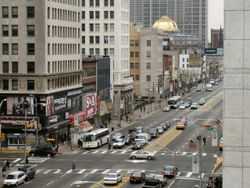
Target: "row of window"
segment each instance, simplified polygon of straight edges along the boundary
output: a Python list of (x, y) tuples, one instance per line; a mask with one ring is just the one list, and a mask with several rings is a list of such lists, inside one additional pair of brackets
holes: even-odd
[(80, 6), (80, 0), (50, 0), (53, 2), (67, 4), (69, 5)]
[[(13, 43), (11, 44), (7, 43), (3, 43), (2, 46), (2, 55), (18, 55), (19, 48), (18, 47), (18, 43)], [(27, 55), (35, 55), (35, 44), (33, 43), (29, 43), (25, 44), (27, 45)], [(10, 51), (10, 47), (11, 45), (11, 49)]]
[(139, 47), (139, 40), (130, 40), (130, 47)]
[[(18, 37), (19, 34), (18, 25), (2, 25), (2, 35), (3, 37), (7, 37), (11, 36), (14, 37)], [(28, 37), (32, 37), (35, 36), (35, 25), (27, 25), (26, 28), (27, 35)], [(11, 28), (11, 35), (10, 33), (9, 29), (10, 30)]]
[[(104, 32), (114, 32), (115, 30), (115, 25), (116, 24), (112, 23), (107, 24), (109, 23), (105, 23), (104, 22), (103, 27)], [(100, 25), (99, 23), (95, 23), (94, 25), (94, 23), (90, 23), (89, 26), (89, 30), (87, 31), (94, 32), (100, 32)], [(82, 24), (82, 31), (84, 32), (86, 29), (85, 24)]]
[(131, 51), (130, 54), (130, 58), (134, 58), (134, 57), (138, 58), (139, 56), (139, 52), (135, 52)]
[(133, 75), (132, 73), (131, 77), (132, 76), (134, 81), (136, 81), (140, 80), (140, 76), (138, 75)]
[[(18, 7), (15, 6), (11, 7), (6, 6), (2, 6), (2, 18), (18, 18)], [(26, 8), (26, 17), (29, 18), (35, 18), (35, 7), (29, 6), (27, 7)], [(11, 14), (10, 12), (11, 10)]]
[(58, 78), (49, 79), (47, 82), (47, 84), (48, 90), (55, 89), (63, 88), (65, 87), (69, 87), (73, 85), (80, 85), (81, 83), (80, 75), (75, 75), (73, 76), (69, 76)]
[[(93, 6), (97, 7), (101, 6), (100, 3), (100, 1), (102, 2), (103, 0), (87, 0), (89, 1), (89, 7), (95, 7)], [(110, 7), (108, 6), (113, 7), (114, 5), (114, 0), (104, 0), (104, 7)], [(82, 0), (82, 7), (85, 7), (86, 3), (86, 0)]]
[(66, 72), (79, 71), (81, 69), (80, 64), (80, 60), (65, 60), (61, 61), (58, 61), (48, 62), (48, 73), (57, 73)]
[(48, 43), (48, 55), (67, 55), (80, 54), (80, 44), (76, 44), (70, 43), (66, 44), (58, 43)]
[(48, 34), (47, 32), (48, 37), (52, 37), (69, 38), (79, 38), (80, 36), (80, 29), (72, 27), (60, 26), (50, 25), (49, 24), (47, 29)]
[[(103, 43), (106, 44), (113, 44), (111, 45), (115, 44), (115, 36), (104, 36), (103, 39)], [(89, 36), (89, 44), (100, 44), (100, 38), (102, 37), (98, 36)], [(85, 44), (85, 36), (82, 36), (82, 44)]]
[[(5, 73), (18, 73), (19, 71), (19, 63), (16, 61), (12, 61), (11, 64), (11, 72), (10, 69), (10, 62), (6, 61), (3, 61), (2, 64), (2, 72)], [(27, 62), (27, 73), (35, 73), (35, 62), (31, 61)]]
[[(80, 22), (80, 13), (75, 11), (67, 10), (65, 9), (53, 8), (48, 7), (47, 10), (47, 18), (49, 19), (60, 20), (74, 22)], [(52, 12), (51, 10), (52, 9)]]
[(82, 48), (82, 55), (89, 55), (93, 56), (95, 55), (99, 56), (98, 55), (110, 56), (109, 55), (113, 57), (115, 54), (115, 49), (113, 48), (104, 48), (103, 54), (101, 54), (100, 49), (101, 48), (89, 48), (89, 52), (87, 53), (85, 49), (86, 48)]
[[(19, 88), (19, 80), (17, 79), (7, 80), (9, 79), (5, 79), (1, 80), (1, 86), (2, 90), (3, 90), (7, 91), (11, 89), (13, 91), (17, 91)], [(28, 91), (36, 90), (35, 89), (35, 81), (33, 80), (27, 80), (27, 82), (26, 86)]]
[[(104, 11), (103, 14), (103, 18), (105, 19), (110, 19), (108, 18), (113, 19), (115, 18), (115, 14), (114, 11)], [(89, 11), (89, 19), (100, 19), (100, 11)], [(85, 11), (82, 11), (82, 19), (84, 19), (88, 16), (85, 15)]]
[(130, 63), (130, 68), (133, 69), (139, 69), (140, 68), (140, 64), (138, 63)]

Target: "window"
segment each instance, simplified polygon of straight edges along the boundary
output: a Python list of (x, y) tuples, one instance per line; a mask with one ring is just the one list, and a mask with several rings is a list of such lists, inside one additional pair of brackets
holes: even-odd
[(104, 25), (104, 32), (108, 32), (108, 24), (106, 22)]
[(89, 30), (92, 32), (94, 32), (94, 24), (92, 23), (90, 24), (89, 25)]
[(12, 36), (14, 37), (18, 36), (18, 25), (12, 25)]
[(151, 40), (147, 40), (147, 41), (146, 44), (147, 42), (147, 47), (151, 47)]
[(12, 43), (11, 48), (11, 54), (14, 55), (18, 55), (18, 43)]
[(16, 91), (17, 89), (18, 91), (18, 80), (17, 79), (13, 79), (12, 82), (12, 90)]
[(114, 0), (110, 0), (110, 6), (113, 7), (114, 5)]
[(108, 56), (108, 48), (104, 48), (104, 56)]
[(110, 11), (110, 18), (113, 19), (114, 19), (114, 11)]
[(89, 11), (89, 17), (90, 19), (94, 19), (94, 11)]
[(27, 90), (34, 90), (35, 88), (35, 84), (34, 80), (27, 80)]
[(2, 54), (5, 55), (9, 55), (9, 44), (7, 43), (3, 43), (2, 46)]
[(130, 63), (130, 69), (133, 69), (134, 68), (134, 64), (132, 63)]
[(95, 32), (99, 32), (100, 30), (100, 25), (101, 24), (97, 23), (95, 25)]
[(3, 62), (2, 63), (2, 72), (5, 73), (9, 73), (9, 62), (5, 61)]
[(89, 6), (92, 7), (94, 6), (94, 0), (89, 0)]
[(18, 16), (18, 7), (12, 7), (11, 10), (12, 18), (17, 18)]
[(90, 48), (89, 50), (89, 54), (92, 55), (94, 55), (94, 48)]
[(100, 12), (99, 11), (95, 11), (95, 18), (98, 19), (100, 18)]
[(82, 36), (82, 44), (85, 44), (85, 36)]
[(2, 9), (2, 18), (8, 18), (9, 16), (9, 10), (7, 6), (3, 6)]
[(98, 57), (100, 54), (100, 49), (99, 48), (95, 48), (95, 53)]
[(9, 26), (7, 25), (2, 25), (2, 36), (4, 37), (8, 37), (9, 35)]
[(82, 0), (82, 7), (85, 7), (85, 0)]
[(91, 36), (89, 38), (89, 43), (92, 44), (94, 43), (94, 38), (95, 37)]
[(136, 75), (135, 77), (137, 81), (140, 79), (139, 75)]
[(147, 82), (151, 81), (151, 76), (149, 75), (146, 76), (146, 81), (149, 81)]
[(108, 11), (104, 11), (104, 19), (108, 19), (108, 16), (109, 12)]
[(147, 57), (151, 57), (151, 51), (147, 51), (146, 54)]
[(82, 24), (82, 31), (85, 31), (85, 24)]
[(3, 90), (9, 90), (9, 80), (3, 80)]
[(108, 44), (108, 36), (104, 36), (104, 44)]
[(85, 11), (82, 11), (82, 19), (85, 19)]
[(18, 73), (18, 62), (14, 61), (13, 63), (12, 61), (12, 73)]
[(108, 7), (108, 0), (104, 0), (104, 6), (107, 7)]
[(147, 63), (146, 65), (146, 69), (151, 69), (151, 63)]
[(100, 42), (100, 37), (99, 36), (95, 36), (95, 40), (96, 44), (99, 44)]
[(110, 53), (109, 51), (110, 56), (114, 56), (115, 52), (114, 48), (110, 48)]
[(35, 16), (35, 8), (33, 7), (27, 7), (27, 18), (34, 18)]
[(96, 5), (95, 3), (96, 7), (98, 7), (100, 6), (100, 0), (96, 0)]
[(29, 61), (31, 62), (27, 62), (27, 73), (35, 73), (35, 62)]
[(114, 24), (112, 22), (110, 25), (110, 32), (114, 32)]
[(134, 52), (130, 52), (130, 57), (134, 57)]
[(27, 55), (35, 55), (35, 44), (33, 43), (28, 43), (27, 46)]
[[(27, 36), (35, 36), (35, 25), (27, 25)], [(48, 26), (48, 36), (50, 36), (50, 26)]]
[(139, 58), (137, 57), (139, 57), (139, 52), (135, 52), (135, 57)]

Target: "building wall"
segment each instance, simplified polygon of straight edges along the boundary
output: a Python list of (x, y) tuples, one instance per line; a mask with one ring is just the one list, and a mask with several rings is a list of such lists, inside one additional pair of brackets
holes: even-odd
[(187, 54), (180, 54), (179, 57), (179, 68), (182, 69), (187, 69), (189, 62), (189, 55)]
[(225, 19), (225, 36), (224, 43), (225, 41), (224, 72), (224, 104), (223, 108), (224, 114), (223, 113), (224, 125), (223, 129), (224, 131), (224, 156), (223, 179), (223, 188), (246, 188), (250, 187), (250, 169), (249, 165), (250, 147), (250, 120), (249, 101), (250, 97), (249, 86), (250, 63), (249, 44), (250, 34), (249, 29), (250, 18), (249, 16), (250, 0), (239, 1), (227, 0), (225, 3), (224, 11)]

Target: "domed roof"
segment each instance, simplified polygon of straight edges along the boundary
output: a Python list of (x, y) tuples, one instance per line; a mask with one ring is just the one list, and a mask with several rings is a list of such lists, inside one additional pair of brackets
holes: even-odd
[(164, 31), (165, 32), (175, 32), (179, 31), (178, 27), (176, 23), (177, 22), (175, 22), (167, 16), (162, 16), (161, 18), (154, 22), (156, 23), (153, 24), (153, 28)]

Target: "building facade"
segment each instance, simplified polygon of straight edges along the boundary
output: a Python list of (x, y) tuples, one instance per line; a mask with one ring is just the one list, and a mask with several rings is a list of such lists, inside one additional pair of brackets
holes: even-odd
[(223, 29), (221, 28), (219, 29), (211, 29), (211, 48), (223, 48)]
[(199, 37), (201, 41), (201, 47), (206, 48), (208, 41), (207, 37), (208, 33), (207, 28), (208, 30), (208, 20), (207, 16), (208, 0), (130, 0), (130, 21), (139, 25), (142, 25), (146, 27), (151, 27), (156, 20), (163, 16), (168, 16), (174, 20), (175, 20), (181, 32), (195, 36)]
[[(120, 116), (122, 116), (122, 111), (130, 112), (130, 107), (127, 106), (128, 104), (123, 102), (125, 98), (131, 98), (132, 94), (133, 86), (133, 81), (130, 76), (129, 57), (129, 0), (82, 0), (82, 55), (99, 55), (110, 56), (111, 60), (111, 78), (112, 90), (111, 92), (113, 100), (113, 115), (114, 119), (120, 119)], [(132, 101), (129, 101), (129, 106), (131, 106)]]
[(249, 125), (250, 121), (249, 98), (250, 100), (249, 84), (250, 66), (249, 68), (250, 61), (249, 44), (250, 34), (249, 29), (250, 17), (248, 16), (250, 12), (249, 8), (250, 4), (250, 0), (238, 1), (229, 0), (231, 1), (225, 1), (224, 11), (225, 19), (225, 37), (224, 42), (225, 46), (224, 61), (224, 88), (223, 123), (223, 138), (224, 145), (223, 152), (224, 156), (223, 173), (223, 188), (246, 188), (250, 187), (250, 169), (249, 165), (250, 147), (250, 127)]
[(51, 1), (7, 0), (0, 1), (0, 15), (1, 31), (0, 44), (1, 48), (0, 53), (1, 64), (0, 69), (0, 86), (1, 111), (0, 122), (2, 125), (2, 132), (6, 133), (6, 142), (3, 144), (14, 145), (23, 142), (23, 131), (25, 126), (29, 125), (28, 131), (32, 133), (36, 130), (56, 139), (65, 140), (69, 132), (68, 121), (69, 114), (74, 113), (81, 110), (81, 95), (82, 91), (81, 76), (81, 53), (80, 32), (81, 24), (80, 19), (81, 5), (79, 0), (62, 1), (50, 0)]
[(140, 78), (140, 31), (141, 29), (134, 25), (130, 25), (130, 74), (134, 81), (133, 84), (133, 91), (135, 96), (140, 96), (140, 82), (139, 84)]

